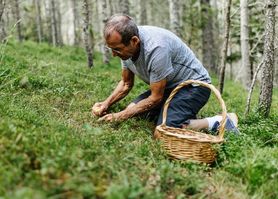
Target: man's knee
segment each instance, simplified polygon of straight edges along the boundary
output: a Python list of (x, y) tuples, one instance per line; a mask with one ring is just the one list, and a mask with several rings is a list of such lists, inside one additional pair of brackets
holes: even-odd
[(166, 125), (170, 127), (181, 128), (182, 124), (179, 122), (172, 120), (166, 120)]

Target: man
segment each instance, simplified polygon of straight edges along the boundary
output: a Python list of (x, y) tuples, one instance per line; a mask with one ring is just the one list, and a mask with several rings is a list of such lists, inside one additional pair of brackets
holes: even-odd
[[(198, 80), (208, 83), (212, 83), (207, 71), (186, 44), (174, 34), (167, 30), (161, 28), (150, 26), (137, 26), (129, 16), (117, 14), (111, 17), (107, 22), (104, 28), (104, 35), (107, 45), (112, 51), (113, 56), (117, 56), (121, 58), (122, 66), (122, 79), (109, 97), (102, 102), (95, 103), (92, 109), (92, 113), (97, 116), (102, 116), (99, 121), (114, 121), (125, 120), (139, 114), (147, 112), (151, 116), (158, 115), (157, 121), (157, 125), (161, 124), (162, 120), (162, 113), (163, 105), (173, 89), (182, 82), (189, 79)], [(199, 111), (208, 101), (211, 91), (207, 88), (195, 85), (191, 85), (181, 89), (172, 99), (168, 109), (168, 114), (166, 124), (173, 127), (180, 128), (186, 127), (196, 129), (201, 129), (208, 128), (209, 130), (216, 129), (222, 117), (218, 116), (202, 119), (196, 119), (196, 116)], [(133, 87), (135, 74), (150, 86), (150, 89), (136, 98), (127, 108), (120, 112), (107, 114), (107, 111), (110, 106), (125, 97)], [(236, 128), (237, 122), (236, 114), (231, 114), (227, 121), (226, 127), (235, 132), (239, 132)]]

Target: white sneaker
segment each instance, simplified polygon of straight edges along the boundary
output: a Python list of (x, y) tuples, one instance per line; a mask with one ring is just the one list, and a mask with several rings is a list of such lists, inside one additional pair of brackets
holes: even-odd
[[(230, 132), (233, 132), (235, 134), (240, 134), (239, 130), (237, 128), (238, 122), (238, 118), (236, 114), (234, 113), (228, 113), (227, 116), (226, 120), (225, 129)], [(212, 129), (213, 132), (216, 132), (218, 129), (220, 125), (220, 122), (216, 121), (213, 126)]]

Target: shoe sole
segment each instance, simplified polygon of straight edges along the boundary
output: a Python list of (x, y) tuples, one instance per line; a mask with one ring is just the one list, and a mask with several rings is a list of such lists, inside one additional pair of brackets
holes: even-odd
[(232, 121), (235, 127), (239, 126), (238, 125), (238, 118), (236, 114), (234, 113), (229, 113), (227, 114)]

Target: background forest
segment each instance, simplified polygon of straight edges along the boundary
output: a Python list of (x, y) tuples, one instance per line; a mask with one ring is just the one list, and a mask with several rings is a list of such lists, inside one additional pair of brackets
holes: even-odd
[[(0, 198), (142, 198), (278, 198), (278, 133), (278, 97), (277, 93), (278, 77), (278, 48), (277, 1), (271, 0), (112, 0), (0, 0)], [(181, 37), (192, 49), (210, 72), (214, 85), (218, 87), (229, 111), (238, 113), (240, 136), (226, 135), (227, 141), (220, 147), (217, 161), (212, 166), (169, 160), (158, 141), (152, 139), (153, 124), (143, 120), (134, 118), (122, 123), (101, 124), (89, 113), (92, 105), (108, 96), (120, 78), (120, 64), (119, 59), (111, 57), (111, 53), (105, 49), (102, 31), (105, 22), (113, 13), (126, 13), (133, 17), (138, 25), (154, 25), (169, 29)], [(127, 98), (112, 107), (111, 112), (121, 110), (135, 97), (147, 88), (140, 80), (136, 78), (136, 86)], [(216, 100), (213, 96), (209, 103), (200, 113), (201, 117), (214, 114), (220, 111)]]

